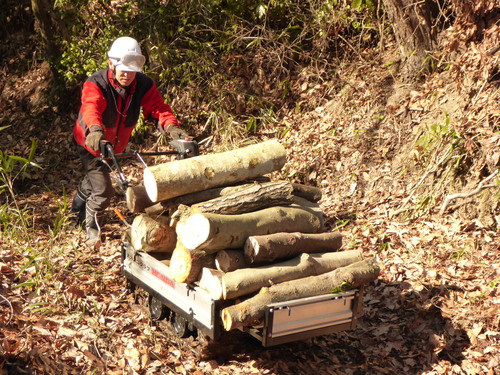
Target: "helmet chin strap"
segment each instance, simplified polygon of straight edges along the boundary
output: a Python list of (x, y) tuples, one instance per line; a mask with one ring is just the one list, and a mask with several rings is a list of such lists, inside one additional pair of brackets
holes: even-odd
[(113, 71), (112, 69), (113, 74), (113, 78), (114, 82), (120, 86), (121, 88), (126, 89), (127, 89), (127, 87), (122, 85), (116, 78), (116, 67), (117, 66), (113, 65)]

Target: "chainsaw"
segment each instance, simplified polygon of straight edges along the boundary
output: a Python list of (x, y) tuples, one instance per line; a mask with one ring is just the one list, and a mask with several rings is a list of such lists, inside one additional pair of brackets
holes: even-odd
[(119, 159), (130, 158), (137, 158), (143, 165), (146, 169), (148, 167), (143, 158), (145, 156), (153, 156), (176, 155), (177, 160), (181, 160), (199, 155), (199, 147), (197, 142), (191, 137), (186, 137), (183, 139), (178, 139), (169, 142), (169, 145), (175, 150), (160, 152), (145, 152), (131, 151), (131, 152), (115, 154), (111, 143), (107, 141), (101, 141), (100, 146), (101, 155), (98, 160), (107, 165), (110, 170), (114, 171), (112, 166), (110, 164), (111, 161), (114, 166), (118, 177), (111, 175), (112, 179), (116, 182), (119, 188), (125, 193), (126, 193), (129, 183), (125, 177), (119, 162)]

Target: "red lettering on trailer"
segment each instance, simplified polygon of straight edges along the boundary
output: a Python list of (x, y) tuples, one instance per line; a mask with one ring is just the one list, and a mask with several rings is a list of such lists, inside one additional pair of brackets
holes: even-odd
[(159, 272), (155, 269), (152, 269), (152, 274), (159, 279), (168, 285), (173, 288), (174, 286), (174, 281)]

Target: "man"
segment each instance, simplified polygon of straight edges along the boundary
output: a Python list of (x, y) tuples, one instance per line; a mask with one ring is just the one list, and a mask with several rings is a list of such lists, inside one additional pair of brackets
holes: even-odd
[(73, 201), (71, 211), (80, 224), (85, 224), (88, 246), (95, 249), (100, 247), (100, 232), (102, 214), (109, 205), (114, 193), (109, 168), (96, 158), (100, 155), (100, 145), (102, 141), (110, 142), (116, 154), (123, 152), (128, 144), (130, 136), (137, 123), (142, 107), (144, 118), (155, 118), (159, 123), (174, 140), (188, 136), (179, 126), (178, 122), (170, 106), (166, 104), (153, 81), (141, 72), (146, 60), (137, 41), (129, 37), (121, 37), (114, 41), (108, 53), (108, 68), (97, 72), (87, 79), (83, 86), (80, 112), (73, 133), (77, 146), (77, 150), (86, 174), (79, 186)]

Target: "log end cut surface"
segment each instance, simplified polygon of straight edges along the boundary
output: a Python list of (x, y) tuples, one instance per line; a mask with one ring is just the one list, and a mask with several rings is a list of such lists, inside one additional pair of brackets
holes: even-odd
[(157, 202), (158, 192), (157, 186), (155, 178), (153, 174), (149, 168), (145, 168), (143, 177), (144, 181), (144, 185), (146, 189), (147, 194), (151, 202)]
[(178, 234), (183, 246), (187, 248), (192, 250), (197, 248), (206, 241), (210, 237), (210, 233), (211, 229), (209, 220), (202, 214), (192, 214), (186, 221), (185, 225), (178, 227)]

